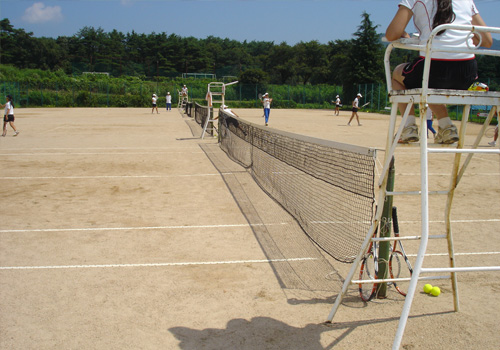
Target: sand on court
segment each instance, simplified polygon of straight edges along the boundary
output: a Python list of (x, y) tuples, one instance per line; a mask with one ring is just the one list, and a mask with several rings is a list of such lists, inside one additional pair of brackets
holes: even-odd
[[(16, 109), (16, 125), (21, 134), (12, 138), (12, 130), (0, 141), (2, 169), (0, 249), (0, 349), (361, 349), (390, 348), (405, 299), (390, 287), (387, 299), (363, 303), (353, 285), (332, 324), (324, 324), (349, 266), (327, 257), (307, 240), (294, 220), (260, 190), (246, 170), (227, 159), (213, 138), (199, 139), (199, 126), (176, 110), (152, 115), (150, 109), (88, 108)], [(421, 292), (424, 282), (420, 282), (401, 347), (405, 349), (496, 349), (500, 340), (498, 306), (500, 283), (496, 272), (459, 273), (460, 312), (454, 312), (450, 281), (433, 281), (443, 292), (437, 299)], [(496, 155), (475, 155), (456, 192), (452, 215), (457, 266), (499, 265), (500, 156)], [(346, 126), (351, 113), (344, 111), (337, 118), (328, 110), (271, 110), (269, 127), (336, 141), (384, 149), (388, 116), (360, 112), (362, 126)], [(419, 189), (418, 147), (400, 147), (396, 155), (396, 189)], [(402, 234), (417, 234), (420, 226), (419, 197), (395, 198)], [(434, 155), (429, 166), (432, 189), (447, 189), (453, 159), (448, 155)], [(446, 266), (446, 243), (431, 240), (424, 266)], [(444, 196), (431, 197), (431, 230), (443, 234)], [(263, 125), (261, 109), (234, 109), (242, 118)], [(480, 126), (470, 123), (466, 141), (471, 143)], [(404, 242), (408, 254), (416, 254), (416, 242)]]

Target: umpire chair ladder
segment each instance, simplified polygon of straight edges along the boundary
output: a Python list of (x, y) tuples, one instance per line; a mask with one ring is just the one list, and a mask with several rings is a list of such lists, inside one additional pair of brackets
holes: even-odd
[(217, 104), (219, 108), (223, 108), (225, 104), (225, 92), (226, 86), (232, 85), (238, 83), (238, 81), (236, 81), (226, 84), (222, 82), (212, 82), (208, 84), (206, 99), (208, 103), (209, 108), (207, 117), (204, 124), (201, 139), (203, 139), (207, 130), (209, 127), (209, 123), (212, 123), (212, 129), (213, 127), (213, 123), (217, 120), (213, 111), (214, 109), (214, 104)]
[[(500, 50), (487, 50), (469, 47), (465, 49), (461, 48), (438, 49), (432, 45), (433, 40), (438, 32), (448, 29), (461, 30), (472, 34), (483, 32), (500, 33), (500, 28), (490, 27), (460, 26), (446, 23), (433, 30), (426, 44), (420, 44), (414, 39), (402, 39), (390, 43), (386, 49), (384, 62), (388, 92), (392, 106), (383, 167), (378, 184), (379, 188), (378, 203), (384, 203), (387, 196), (412, 195), (421, 195), (421, 236), (399, 238), (400, 239), (419, 239), (420, 243), (411, 278), (392, 348), (399, 350), (418, 282), (421, 279), (450, 279), (453, 291), (455, 312), (459, 310), (458, 286), (456, 276), (456, 272), (490, 271), (500, 271), (500, 266), (456, 267), (455, 263), (450, 214), (455, 190), (474, 154), (481, 153), (500, 154), (500, 149), (478, 149), (478, 145), (496, 112), (500, 112), (500, 92), (495, 92), (430, 89), (428, 85), (432, 52), (467, 52), (500, 57)], [(408, 116), (414, 104), (418, 104), (420, 111), (420, 160), (421, 190), (414, 192), (406, 191), (398, 192), (386, 190), (390, 164)], [(429, 104), (464, 105), (459, 130), (459, 140), (456, 146), (428, 147), (427, 140), (426, 112)], [(393, 48), (426, 52), (422, 88), (406, 90), (393, 90), (389, 57)], [(448, 191), (429, 191), (428, 180), (428, 155), (435, 153), (451, 153), (455, 155)], [(381, 220), (383, 205), (378, 205), (372, 225), (346, 278), (341, 292), (337, 297), (327, 320), (331, 322), (350, 284), (361, 283), (353, 278)], [(426, 268), (422, 267), (426, 252), (429, 238), (446, 238), (448, 245), (449, 266), (438, 268)], [(445, 220), (446, 232), (442, 235), (429, 235), (429, 195), (446, 194)], [(474, 142), (470, 147), (464, 148), (464, 142), (471, 105), (480, 105), (491, 106), (491, 110), (485, 120)], [(396, 132), (398, 103), (408, 104), (399, 127)], [(408, 279), (376, 279), (379, 283), (403, 280), (408, 281)], [(420, 275), (429, 273), (450, 275), (429, 276), (424, 277)], [(461, 164), (462, 154), (467, 154), (465, 161)], [(374, 239), (377, 240), (388, 240), (393, 241), (398, 238)]]

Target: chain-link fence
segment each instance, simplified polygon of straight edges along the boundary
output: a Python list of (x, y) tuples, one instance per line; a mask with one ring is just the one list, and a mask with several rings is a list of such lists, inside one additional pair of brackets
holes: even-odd
[[(173, 105), (177, 103), (176, 98), (184, 82), (188, 86), (189, 100), (205, 104), (208, 81), (195, 79), (164, 81), (159, 82), (134, 80), (130, 82), (109, 78), (88, 82), (73, 78), (55, 82), (40, 82), (36, 83), (22, 82), (0, 82), (0, 101), (5, 103), (5, 95), (12, 95), (16, 107), (150, 107), (153, 92), (159, 96), (158, 105), (162, 106), (162, 97), (170, 92), (173, 97)], [(309, 108), (324, 109), (333, 108), (336, 95), (340, 96), (344, 109), (349, 110), (355, 96), (344, 96), (342, 86), (330, 85), (285, 85), (263, 84), (245, 84), (240, 83), (227, 86), (225, 93), (225, 102), (233, 108), (261, 108), (260, 96), (267, 92), (273, 99), (273, 108)], [(360, 104), (370, 103), (364, 110), (389, 114), (390, 106), (386, 85), (378, 83), (371, 84), (359, 84), (354, 91), (363, 95)], [(489, 110), (487, 106), (471, 106), (471, 120), (480, 121), (483, 114)], [(460, 119), (463, 106), (448, 106), (450, 115), (454, 119)]]

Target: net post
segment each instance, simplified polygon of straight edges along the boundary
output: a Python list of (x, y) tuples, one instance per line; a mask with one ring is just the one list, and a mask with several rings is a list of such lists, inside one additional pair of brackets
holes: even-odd
[[(391, 236), (391, 231), (393, 200), (393, 195), (386, 195), (385, 197), (379, 232), (380, 238), (389, 237)], [(383, 241), (379, 243), (378, 262), (378, 279), (386, 279), (388, 275), (390, 254), (390, 241)], [(394, 157), (392, 157), (389, 167), (387, 182), (386, 187), (386, 192), (393, 192), (394, 188), (395, 176)], [(377, 284), (377, 298), (387, 298), (387, 282)]]

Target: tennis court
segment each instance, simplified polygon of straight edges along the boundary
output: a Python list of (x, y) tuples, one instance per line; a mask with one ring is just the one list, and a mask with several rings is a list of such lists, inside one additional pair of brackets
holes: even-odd
[[(332, 324), (324, 324), (349, 266), (335, 261), (311, 244), (293, 219), (259, 188), (244, 168), (229, 160), (213, 138), (199, 139), (195, 123), (175, 110), (152, 115), (150, 109), (16, 109), (16, 123), (21, 135), (0, 138), (2, 170), (0, 252), (0, 349), (370, 349), (391, 347), (404, 299), (391, 287), (388, 298), (363, 304), (354, 285)], [(500, 294), (498, 272), (459, 274), (460, 312), (454, 313), (450, 282), (437, 282), (443, 293), (437, 298), (418, 292), (415, 298), (403, 341), (404, 349), (498, 348), (498, 298)], [(456, 193), (452, 217), (458, 265), (497, 265), (500, 255), (500, 160), (498, 155), (475, 155)], [(272, 110), (269, 127), (346, 143), (384, 149), (388, 116), (360, 113), (362, 127), (346, 126), (350, 111), (334, 118), (332, 110)], [(396, 186), (419, 189), (418, 148), (400, 147), (396, 160)], [(419, 229), (419, 197), (396, 201), (402, 234)], [(436, 190), (448, 187), (452, 161), (450, 155), (436, 155), (428, 171)], [(446, 264), (447, 246), (444, 241), (429, 244), (427, 266)], [(431, 201), (431, 229), (444, 230), (443, 216), (445, 200), (437, 197)], [(261, 109), (234, 110), (242, 118), (263, 125)], [(480, 126), (469, 125), (467, 138), (472, 138)], [(408, 254), (416, 253), (415, 244), (404, 242)]]

